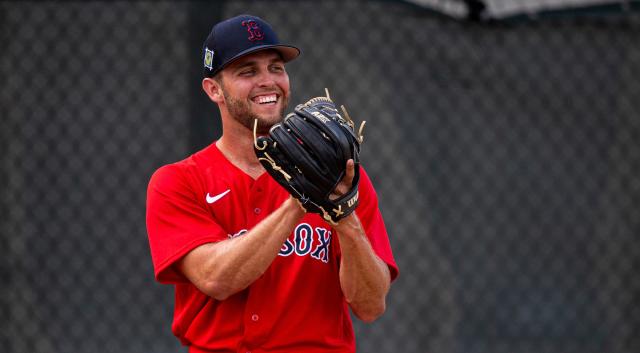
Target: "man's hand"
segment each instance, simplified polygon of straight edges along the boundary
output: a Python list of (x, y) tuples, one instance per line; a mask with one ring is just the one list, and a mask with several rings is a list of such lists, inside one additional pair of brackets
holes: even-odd
[(346, 164), (346, 171), (344, 176), (329, 197), (332, 201), (336, 199), (347, 193), (351, 189), (353, 180), (355, 173), (355, 164), (353, 159), (349, 159)]

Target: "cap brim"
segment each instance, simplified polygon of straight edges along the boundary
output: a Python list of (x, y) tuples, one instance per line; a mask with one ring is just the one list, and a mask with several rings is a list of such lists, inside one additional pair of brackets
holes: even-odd
[(267, 48), (271, 47), (271, 48), (275, 49), (280, 52), (282, 56), (284, 61), (287, 62), (291, 61), (295, 59), (300, 55), (301, 51), (297, 47), (291, 46), (281, 45), (277, 45), (279, 46), (267, 46)]
[(288, 62), (293, 60), (299, 56), (301, 52), (299, 48), (293, 46), (287, 45), (262, 45), (260, 46), (256, 46), (241, 52), (236, 55), (230, 59), (219, 68), (216, 72), (220, 71), (236, 60), (240, 58), (249, 54), (264, 50), (271, 49), (278, 51), (281, 55), (284, 62)]

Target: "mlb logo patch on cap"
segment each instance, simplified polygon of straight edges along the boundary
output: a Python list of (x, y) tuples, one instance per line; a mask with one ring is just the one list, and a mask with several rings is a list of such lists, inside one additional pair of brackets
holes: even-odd
[(211, 50), (207, 48), (205, 48), (204, 63), (204, 67), (210, 70), (212, 70), (213, 58), (214, 52)]

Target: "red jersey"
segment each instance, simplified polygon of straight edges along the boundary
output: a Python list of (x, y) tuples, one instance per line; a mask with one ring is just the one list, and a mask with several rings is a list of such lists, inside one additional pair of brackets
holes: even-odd
[[(255, 180), (227, 160), (214, 143), (182, 161), (164, 166), (155, 172), (149, 183), (147, 199), (147, 228), (156, 280), (175, 285), (175, 302), (172, 332), (194, 352), (355, 352), (355, 340), (348, 307), (339, 284), (340, 249), (338, 238), (332, 228), (316, 214), (306, 214), (283, 245), (278, 255), (262, 276), (245, 289), (222, 301), (217, 300), (199, 291), (175, 266), (176, 261), (198, 246), (234, 237), (241, 236), (282, 204), (290, 195), (265, 172)], [(384, 223), (378, 208), (377, 196), (365, 171), (362, 167), (359, 187), (360, 203), (356, 212), (375, 252), (389, 267), (393, 280), (398, 272), (392, 253)]]

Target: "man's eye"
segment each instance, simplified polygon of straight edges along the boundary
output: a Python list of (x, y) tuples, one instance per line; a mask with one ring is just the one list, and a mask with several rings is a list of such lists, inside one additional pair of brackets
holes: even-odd
[(240, 72), (240, 75), (245, 76), (249, 76), (254, 74), (255, 72), (255, 70), (245, 70)]

